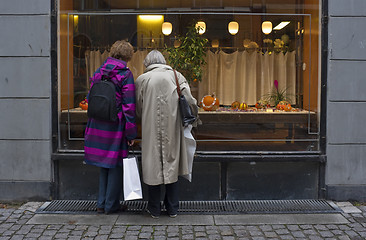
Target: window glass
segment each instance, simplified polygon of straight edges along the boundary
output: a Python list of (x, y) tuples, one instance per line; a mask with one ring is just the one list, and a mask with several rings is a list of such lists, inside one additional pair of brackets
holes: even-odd
[[(190, 82), (191, 90), (200, 105), (199, 117), (202, 122), (194, 131), (197, 142), (197, 151), (318, 151), (319, 133), (319, 63), (319, 2), (313, 0), (297, 1), (293, 0), (259, 1), (227, 1), (223, 0), (181, 1), (152, 0), (128, 1), (87, 1), (60, 1), (59, 24), (59, 58), (60, 94), (59, 149), (67, 151), (81, 151), (83, 147), (83, 139), (87, 116), (82, 103), (88, 93), (90, 77), (108, 56), (110, 46), (117, 40), (126, 39), (135, 47), (135, 53), (128, 65), (136, 78), (145, 71), (142, 63), (149, 50), (156, 49), (162, 51), (169, 61), (169, 49), (178, 49), (181, 43), (180, 38), (186, 36), (189, 27), (200, 21), (205, 23), (205, 32), (199, 37), (207, 39), (207, 44), (203, 47), (205, 52), (202, 76), (192, 74), (188, 71), (182, 72)], [(167, 22), (171, 24), (171, 34), (163, 35), (162, 26)]]

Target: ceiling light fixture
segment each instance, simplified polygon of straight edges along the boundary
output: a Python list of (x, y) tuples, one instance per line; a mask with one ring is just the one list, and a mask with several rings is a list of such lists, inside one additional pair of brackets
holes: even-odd
[(229, 33), (233, 35), (237, 34), (239, 30), (239, 26), (238, 22), (234, 21), (230, 22), (228, 25), (228, 29)]
[(272, 31), (272, 23), (269, 21), (264, 21), (262, 24), (262, 32), (265, 34), (270, 34)]
[(290, 21), (284, 21), (282, 22), (272, 29), (275, 30), (281, 30), (282, 29), (290, 23)]
[(162, 33), (167, 36), (171, 34), (172, 30), (172, 24), (169, 22), (164, 22), (162, 25)]
[(198, 21), (195, 26), (199, 34), (200, 35), (204, 34), (206, 30), (206, 26), (205, 22), (201, 21)]

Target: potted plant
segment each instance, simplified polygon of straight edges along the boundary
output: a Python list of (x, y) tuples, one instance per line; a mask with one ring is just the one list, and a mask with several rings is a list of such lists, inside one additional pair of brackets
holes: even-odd
[(202, 68), (206, 63), (205, 59), (206, 53), (204, 49), (208, 41), (206, 38), (204, 38), (197, 33), (199, 29), (194, 26), (196, 25), (190, 25), (187, 32), (184, 36), (180, 36), (177, 40), (181, 43), (179, 47), (167, 47), (166, 49), (169, 54), (168, 59), (169, 64), (175, 69), (182, 73), (190, 84), (194, 82), (198, 82), (202, 80)]

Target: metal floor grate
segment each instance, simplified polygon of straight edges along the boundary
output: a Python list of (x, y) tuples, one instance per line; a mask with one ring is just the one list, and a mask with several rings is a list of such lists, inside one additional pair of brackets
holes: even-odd
[[(222, 201), (180, 201), (179, 206), (179, 214), (243, 214), (256, 213), (260, 214), (271, 213), (336, 213), (343, 212), (334, 203), (323, 200), (232, 200), (224, 200)], [(63, 213), (74, 214), (78, 213), (87, 214), (91, 214), (96, 212), (96, 201), (78, 200), (54, 200), (43, 204), (35, 213)], [(126, 213), (140, 213), (144, 212), (147, 206), (147, 201), (124, 201), (120, 203), (128, 206)]]

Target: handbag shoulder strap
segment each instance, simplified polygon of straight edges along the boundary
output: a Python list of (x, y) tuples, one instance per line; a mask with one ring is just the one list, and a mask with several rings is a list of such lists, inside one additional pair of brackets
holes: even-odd
[(176, 82), (178, 95), (181, 96), (181, 92), (178, 80), (177, 75), (175, 70), (173, 69), (174, 74), (175, 76), (175, 80)]

